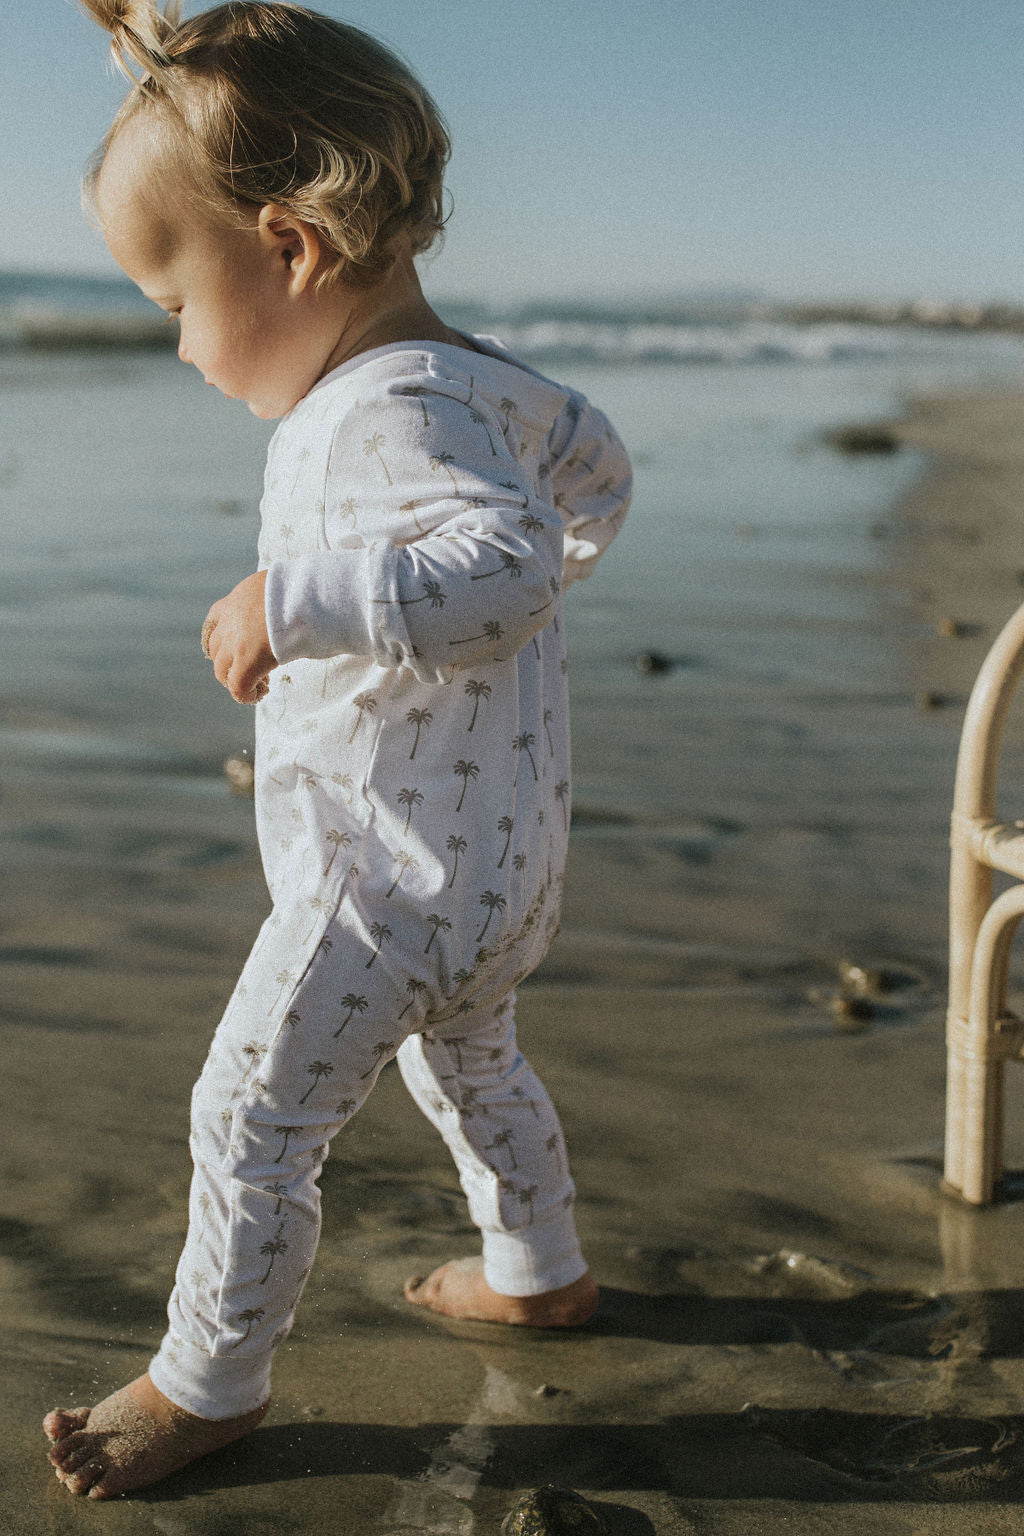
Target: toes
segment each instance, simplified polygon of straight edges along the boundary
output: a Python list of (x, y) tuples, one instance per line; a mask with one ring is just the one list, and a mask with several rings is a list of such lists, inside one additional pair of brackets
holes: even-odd
[(95, 1445), (91, 1443), (67, 1443), (63, 1442), (51, 1451), (50, 1459), (57, 1469), (60, 1475), (69, 1476), (95, 1455)]
[(109, 1469), (98, 1478), (88, 1490), (88, 1497), (94, 1499), (104, 1499), (118, 1496), (124, 1491), (123, 1478), (119, 1477), (114, 1469)]
[(407, 1279), (403, 1287), (403, 1294), (406, 1300), (415, 1304), (421, 1304), (424, 1298), (419, 1294), (425, 1282), (425, 1276), (417, 1275)]
[(64, 1479), (66, 1487), (75, 1494), (82, 1494), (90, 1492), (94, 1485), (100, 1480), (107, 1469), (104, 1463), (95, 1460), (88, 1460), (75, 1471)]
[(87, 1407), (83, 1409), (56, 1409), (47, 1414), (43, 1421), (44, 1432), (51, 1441), (55, 1442), (78, 1430), (83, 1429), (87, 1423), (90, 1411)]

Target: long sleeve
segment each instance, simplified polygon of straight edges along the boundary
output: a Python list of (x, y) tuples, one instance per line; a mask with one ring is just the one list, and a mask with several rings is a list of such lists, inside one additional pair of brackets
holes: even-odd
[(383, 666), (406, 665), (424, 682), (448, 682), (459, 666), (505, 659), (520, 650), (552, 617), (562, 581), (563, 529), (561, 514), (539, 493), (552, 421), (567, 396), (548, 387), (549, 417), (503, 400), (501, 413), (479, 394), (458, 395), (459, 385), (447, 379), (419, 376), (385, 380), (345, 411), (333, 430), (323, 489), (324, 550), (269, 561), (265, 606), (272, 649), (280, 662), (351, 654)]
[(573, 395), (563, 410), (552, 434), (551, 453), (552, 499), (564, 522), (564, 585), (589, 576), (602, 553), (618, 533), (629, 507), (632, 484), (631, 468), (625, 448), (603, 414), (581, 396)]

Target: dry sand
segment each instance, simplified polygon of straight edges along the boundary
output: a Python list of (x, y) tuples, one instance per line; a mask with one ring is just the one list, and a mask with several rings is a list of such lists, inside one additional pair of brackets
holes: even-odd
[[(388, 1068), (365, 1111), (335, 1144), (324, 1178), (324, 1243), (292, 1337), (281, 1353), (271, 1417), (248, 1439), (133, 1499), (98, 1505), (71, 1498), (48, 1472), (38, 1420), (49, 1405), (93, 1400), (142, 1370), (162, 1331), (162, 1312), (184, 1226), (187, 1093), (266, 902), (247, 803), (162, 772), (82, 766), (6, 776), (0, 987), (6, 1093), (0, 1214), (5, 1454), (0, 1530), (13, 1536), (94, 1531), (182, 1536), (493, 1534), (520, 1491), (548, 1480), (579, 1488), (603, 1510), (613, 1536), (846, 1532), (933, 1536), (1019, 1532), (1024, 1478), (1024, 1204), (974, 1212), (940, 1196), (945, 928), (945, 833), (961, 707), (989, 640), (1023, 595), (1024, 398), (923, 401), (909, 413), (900, 434), (935, 457), (932, 473), (879, 524), (878, 612), (891, 662), (872, 690), (847, 691), (835, 676), (764, 694), (697, 668), (669, 694), (638, 678), (637, 710), (680, 710), (680, 818), (578, 818), (562, 936), (521, 998), (522, 1040), (562, 1108), (579, 1188), (581, 1233), (605, 1296), (594, 1324), (572, 1336), (443, 1323), (401, 1302), (402, 1277), (474, 1246), (447, 1155)], [(840, 1031), (828, 1005), (842, 956), (884, 971), (886, 987), (859, 1033)], [(1020, 1091), (1011, 1095), (1011, 1156), (1024, 1163)], [(961, 639), (936, 633), (944, 616), (968, 627)], [(632, 741), (628, 710), (617, 724), (618, 751)], [(1021, 765), (1022, 732), (1012, 728), (1009, 759)], [(944, 701), (927, 712), (914, 704), (925, 689)]]

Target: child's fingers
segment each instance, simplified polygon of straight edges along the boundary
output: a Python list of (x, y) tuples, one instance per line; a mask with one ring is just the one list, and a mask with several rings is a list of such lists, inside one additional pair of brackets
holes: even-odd
[(211, 655), (210, 646), (211, 638), (218, 622), (217, 618), (208, 616), (203, 625), (201, 633), (201, 646), (203, 653), (208, 659), (212, 659)]
[(236, 702), (247, 704), (257, 704), (269, 691), (269, 684), (265, 664), (259, 659), (246, 662), (236, 657), (227, 670), (225, 685)]

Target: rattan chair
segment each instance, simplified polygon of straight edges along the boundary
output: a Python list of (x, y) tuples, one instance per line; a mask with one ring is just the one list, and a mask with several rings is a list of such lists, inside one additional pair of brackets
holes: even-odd
[(983, 664), (969, 700), (959, 749), (951, 829), (949, 1005), (947, 1027), (947, 1092), (944, 1188), (977, 1206), (991, 1202), (1003, 1172), (1004, 1082), (1006, 1062), (1024, 1059), (1024, 1022), (1007, 1012), (1007, 978), (1012, 940), (1024, 911), (1024, 884), (1016, 883), (993, 900), (993, 869), (1024, 881), (1024, 822), (1002, 823), (995, 819), (997, 775), (1001, 742), (1010, 703), (1024, 668), (1024, 605), (1004, 627)]

